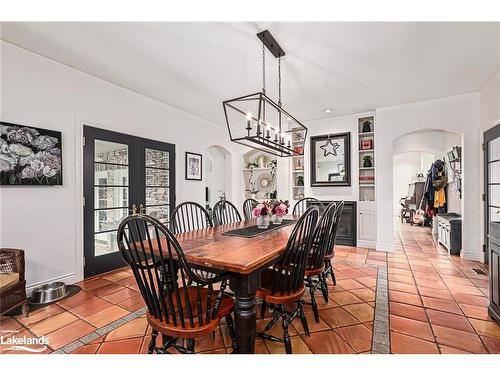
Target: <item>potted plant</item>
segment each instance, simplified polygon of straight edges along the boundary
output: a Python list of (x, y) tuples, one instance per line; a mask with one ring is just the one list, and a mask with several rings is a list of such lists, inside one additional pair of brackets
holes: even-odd
[(297, 176), (296, 185), (299, 186), (304, 186), (304, 176)]
[(266, 202), (262, 202), (264, 203), (259, 203), (252, 211), (253, 216), (257, 218), (257, 225), (259, 229), (267, 229), (269, 225), (271, 210), (270, 205)]
[(281, 201), (277, 201), (273, 202), (271, 211), (272, 215), (271, 221), (272, 219), (273, 224), (281, 224), (284, 216), (288, 214), (288, 210), (289, 206), (288, 201), (284, 201), (284, 202), (280, 200)]
[(364, 155), (363, 161), (364, 159), (363, 167), (368, 168), (368, 167), (372, 167), (373, 166), (372, 161), (372, 157), (370, 155), (366, 155), (365, 157)]

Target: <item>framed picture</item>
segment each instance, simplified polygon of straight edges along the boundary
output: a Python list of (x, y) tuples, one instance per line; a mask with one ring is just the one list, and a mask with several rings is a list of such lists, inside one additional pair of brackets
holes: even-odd
[(0, 122), (0, 185), (62, 185), (63, 181), (62, 164), (62, 133), (57, 131), (4, 122)]
[(195, 180), (202, 181), (202, 155), (197, 153), (185, 152), (185, 180)]
[(346, 133), (330, 134), (311, 137), (311, 186), (351, 186), (350, 149), (350, 133)]

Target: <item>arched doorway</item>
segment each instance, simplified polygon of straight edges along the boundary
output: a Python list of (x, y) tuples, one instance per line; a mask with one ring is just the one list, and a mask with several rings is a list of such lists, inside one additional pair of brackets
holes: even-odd
[(216, 145), (212, 145), (207, 148), (207, 161), (205, 164), (206, 188), (208, 189), (208, 197), (207, 201), (211, 208), (216, 203), (221, 195), (224, 193), (229, 200), (232, 192), (231, 189), (231, 155), (229, 151), (222, 146)]
[[(461, 163), (451, 162), (448, 154), (455, 147), (463, 147), (462, 134), (441, 130), (423, 130), (405, 134), (397, 138), (393, 142), (393, 202), (396, 229), (402, 224), (409, 222), (412, 215), (408, 214), (405, 218), (401, 217), (403, 213), (402, 206), (403, 204), (413, 212), (421, 208), (425, 210), (426, 202), (424, 198), (425, 193), (424, 188), (427, 175), (433, 164), (438, 159), (444, 162), (446, 175), (448, 182), (445, 187), (446, 203), (440, 212), (454, 213), (462, 216), (463, 206), (461, 192), (454, 188), (461, 185)], [(437, 234), (437, 223), (434, 219), (433, 230)]]

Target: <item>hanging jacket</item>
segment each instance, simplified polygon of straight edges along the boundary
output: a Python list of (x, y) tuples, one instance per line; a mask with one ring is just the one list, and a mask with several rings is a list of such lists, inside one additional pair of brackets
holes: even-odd
[(426, 180), (424, 187), (424, 195), (427, 201), (428, 207), (429, 205), (432, 209), (434, 206), (434, 199), (435, 189), (432, 183), (433, 182), (432, 173), (432, 165), (431, 168), (428, 172)]
[(445, 189), (443, 188), (439, 189), (441, 190), (436, 191), (435, 196), (434, 204), (434, 208), (442, 208), (445, 206), (446, 200), (445, 193)]

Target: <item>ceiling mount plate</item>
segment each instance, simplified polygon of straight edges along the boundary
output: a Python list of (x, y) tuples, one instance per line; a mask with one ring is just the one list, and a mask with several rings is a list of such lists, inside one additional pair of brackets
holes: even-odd
[(285, 55), (284, 51), (269, 31), (270, 30), (264, 30), (266, 31), (259, 32), (257, 35), (258, 37), (272, 54), (276, 58), (281, 57)]

